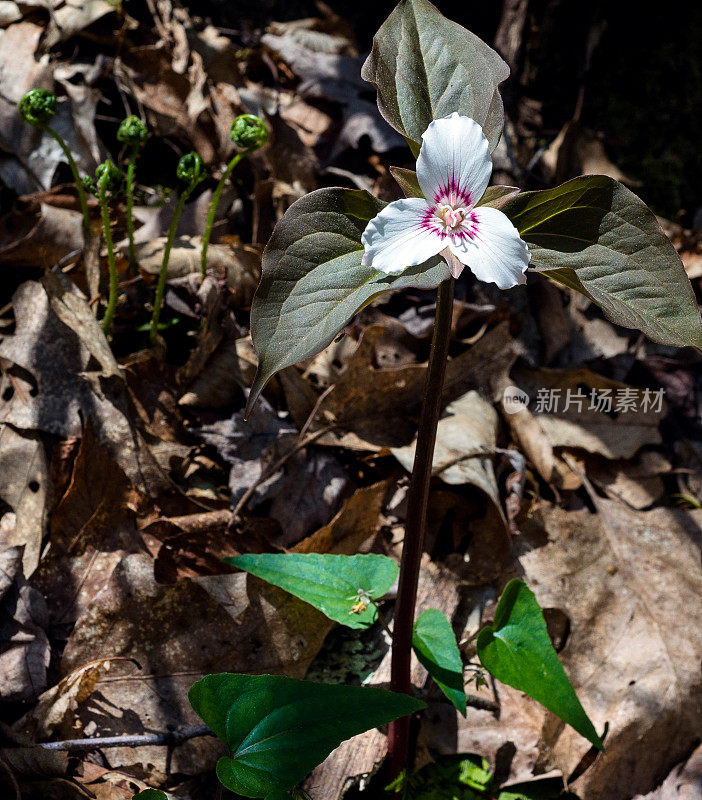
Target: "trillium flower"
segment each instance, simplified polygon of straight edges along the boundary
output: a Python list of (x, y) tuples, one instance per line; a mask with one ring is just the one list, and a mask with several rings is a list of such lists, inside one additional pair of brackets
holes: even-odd
[(364, 248), (362, 264), (386, 273), (398, 273), (411, 266), (417, 265), (440, 253), (445, 259), (454, 277), (458, 277), (466, 266), (482, 281), (496, 283), (501, 290), (526, 282), (525, 274), (530, 258), (527, 246), (505, 214), (489, 206), (475, 207), (487, 188), (492, 169), (489, 145), (481, 127), (470, 118), (454, 113), (449, 116), (432, 122), (422, 136), (422, 143), (417, 163), (417, 176), (424, 198), (409, 198), (390, 203), (368, 223), (362, 237)]

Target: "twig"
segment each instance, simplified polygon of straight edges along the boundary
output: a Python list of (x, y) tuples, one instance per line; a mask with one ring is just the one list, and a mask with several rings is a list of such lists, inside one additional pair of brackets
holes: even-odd
[(386, 619), (379, 606), (377, 601), (371, 599), (371, 602), (375, 608), (377, 613), (377, 617), (382, 627), (389, 637), (391, 642), (393, 636), (392, 631), (389, 626)]
[(337, 384), (332, 384), (324, 390), (317, 399), (309, 415), (300, 432), (300, 437), (304, 436), (313, 422), (322, 403), (326, 398), (335, 388)]
[(493, 700), (466, 693), (466, 702), (468, 706), (481, 710), (495, 712), (499, 711), (500, 707), (498, 703)]
[(38, 743), (39, 747), (49, 750), (76, 752), (82, 752), (106, 748), (123, 747), (158, 746), (175, 747), (193, 738), (216, 735), (205, 725), (187, 727), (166, 732), (128, 736), (96, 737), (52, 742)]
[(334, 429), (337, 425), (330, 425), (319, 429), (302, 439), (268, 468), (261, 475), (246, 491), (242, 496), (238, 502), (232, 513), (232, 519), (236, 520), (239, 516), (253, 495), (258, 486), (270, 478), (295, 454), (317, 439)]

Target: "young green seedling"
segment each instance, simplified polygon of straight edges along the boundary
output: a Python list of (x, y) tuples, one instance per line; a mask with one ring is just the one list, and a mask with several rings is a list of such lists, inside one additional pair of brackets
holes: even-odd
[(180, 160), (177, 167), (177, 178), (186, 184), (185, 188), (180, 195), (171, 222), (160, 269), (154, 302), (150, 333), (152, 344), (157, 341), (159, 320), (163, 299), (169, 259), (180, 215), (187, 199), (195, 188), (206, 176), (206, 171), (201, 158), (197, 153), (192, 152), (183, 156)]
[(203, 239), (201, 255), (201, 272), (204, 279), (207, 269), (207, 253), (214, 223), (216, 213), (224, 186), (236, 165), (247, 155), (260, 148), (266, 143), (268, 136), (268, 130), (263, 120), (253, 115), (245, 114), (239, 116), (233, 121), (230, 132), (232, 140), (239, 151), (233, 156), (221, 177), (214, 191), (207, 218)]
[(83, 217), (83, 225), (84, 237), (86, 241), (90, 236), (90, 212), (88, 207), (86, 193), (74, 159), (67, 145), (61, 136), (51, 127), (50, 123), (57, 111), (57, 98), (53, 92), (42, 89), (33, 89), (24, 95), (19, 104), (19, 112), (23, 120), (41, 131), (47, 133), (58, 143), (66, 157), (74, 179)]
[(130, 147), (125, 190), (126, 194), (126, 220), (128, 239), (128, 254), (130, 266), (136, 275), (137, 266), (136, 251), (134, 241), (133, 200), (134, 182), (136, 162), (141, 148), (148, 136), (147, 126), (137, 117), (132, 115), (122, 121), (118, 129), (117, 136), (118, 141)]
[(105, 335), (109, 334), (117, 304), (118, 290), (118, 278), (115, 260), (108, 201), (108, 193), (114, 193), (122, 187), (122, 172), (109, 159), (97, 167), (96, 172), (95, 184), (97, 189), (102, 221), (104, 238), (108, 257), (109, 279), (109, 291), (107, 308), (102, 323), (102, 328)]

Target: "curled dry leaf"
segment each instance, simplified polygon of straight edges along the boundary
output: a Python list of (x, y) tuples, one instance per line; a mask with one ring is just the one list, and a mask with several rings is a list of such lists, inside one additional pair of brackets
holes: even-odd
[(600, 488), (613, 500), (620, 500), (632, 508), (641, 510), (650, 506), (661, 499), (665, 491), (663, 476), (670, 473), (672, 465), (662, 454), (654, 450), (643, 450), (634, 459), (627, 461), (610, 461), (598, 456), (591, 456), (586, 459), (585, 472), (590, 480)]
[(345, 503), (329, 523), (291, 548), (292, 552), (303, 553), (325, 553), (355, 555), (379, 528), (382, 505), (389, 486), (388, 482), (384, 481), (357, 490)]
[(114, 13), (118, 7), (115, 3), (111, 3), (106, 0), (84, 0), (78, 4), (70, 2), (59, 3), (54, 9), (50, 17), (50, 21), (43, 43), (45, 48), (49, 49), (60, 42), (65, 41), (86, 28), (99, 19), (107, 14)]
[(73, 671), (40, 696), (37, 703), (30, 711), (14, 724), (13, 729), (17, 732), (30, 737), (35, 741), (47, 740), (52, 734), (72, 730), (71, 719), (76, 708), (92, 694), (99, 677), (109, 671), (112, 662), (108, 659), (91, 662)]

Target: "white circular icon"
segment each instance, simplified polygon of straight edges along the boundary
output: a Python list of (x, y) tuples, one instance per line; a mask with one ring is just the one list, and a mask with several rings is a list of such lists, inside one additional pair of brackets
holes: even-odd
[(503, 407), (506, 413), (513, 414), (527, 407), (530, 399), (526, 392), (515, 386), (507, 386), (503, 393)]

